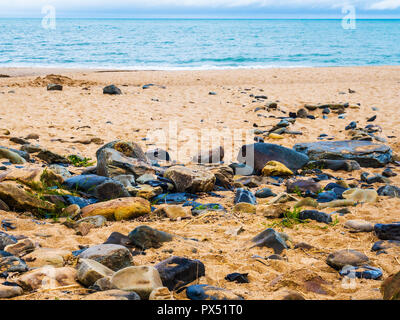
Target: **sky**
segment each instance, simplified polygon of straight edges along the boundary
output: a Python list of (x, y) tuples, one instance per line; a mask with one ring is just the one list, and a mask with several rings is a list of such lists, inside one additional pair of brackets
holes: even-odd
[(64, 18), (100, 18), (104, 17), (111, 18), (153, 18), (157, 17), (164, 18), (337, 18), (341, 19), (347, 13), (341, 11), (348, 6), (354, 6), (357, 18), (400, 18), (400, 0), (274, 0), (140, 0), (21, 0), (0, 0), (0, 17), (32, 17), (39, 18), (44, 16), (42, 9), (49, 5), (55, 8), (57, 17)]

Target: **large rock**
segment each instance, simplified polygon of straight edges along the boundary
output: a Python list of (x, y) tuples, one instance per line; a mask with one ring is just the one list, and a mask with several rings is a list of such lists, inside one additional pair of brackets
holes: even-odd
[(243, 146), (239, 152), (238, 159), (239, 162), (244, 164), (255, 169), (255, 171), (259, 173), (265, 166), (268, 162), (273, 161), (277, 161), (283, 164), (291, 170), (294, 171), (300, 169), (304, 166), (309, 162), (309, 158), (303, 154), (287, 148), (278, 145), (266, 143), (257, 143), (255, 144), (247, 145)]
[(400, 272), (397, 273), (392, 275), (387, 278), (383, 283), (381, 287), (381, 291), (384, 300), (400, 300)]
[(332, 253), (328, 256), (326, 261), (328, 265), (335, 269), (340, 270), (344, 267), (347, 266), (360, 266), (365, 264), (369, 262), (369, 258), (364, 254), (355, 250), (349, 249), (346, 249), (338, 251)]
[(375, 168), (382, 167), (391, 161), (392, 155), (392, 151), (390, 147), (382, 144), (376, 144), (369, 141), (362, 141), (351, 140), (347, 141), (322, 141), (310, 143), (302, 143), (294, 145), (294, 149), (299, 152), (306, 154), (312, 160), (320, 160), (324, 159), (333, 160), (354, 160), (359, 163), (363, 167), (370, 167)]
[(192, 260), (185, 258), (173, 256), (159, 263), (155, 267), (159, 272), (163, 285), (170, 290), (174, 291), (183, 286), (194, 281), (199, 278), (205, 275), (205, 266), (201, 261), (197, 260)]
[(134, 267), (129, 267), (121, 270), (114, 274), (110, 282), (116, 287), (121, 290), (128, 291), (133, 291), (137, 293), (143, 299), (148, 299), (152, 291), (155, 289), (163, 286), (159, 273), (155, 267), (149, 266), (138, 266)]
[(114, 271), (117, 271), (124, 268), (129, 267), (133, 265), (133, 258), (129, 250), (125, 247), (120, 245), (108, 244), (101, 244), (89, 248), (83, 251), (79, 256), (82, 259), (89, 259), (94, 260)]
[(374, 230), (378, 238), (382, 240), (400, 240), (400, 222), (396, 222), (398, 223), (384, 224), (376, 224), (374, 228)]
[(213, 190), (215, 185), (216, 179), (214, 174), (200, 167), (193, 167), (173, 166), (165, 171), (164, 177), (172, 180), (178, 192), (188, 192), (192, 193), (203, 192), (209, 192)]
[(105, 266), (94, 260), (88, 259), (80, 259), (79, 264), (77, 270), (77, 277), (78, 281), (87, 287), (91, 286), (98, 280), (105, 277), (114, 275), (114, 271), (113, 271)]
[(128, 198), (123, 198), (112, 200), (105, 202), (97, 203), (87, 206), (82, 209), (82, 216), (85, 217), (101, 215), (110, 220), (116, 220), (118, 221), (136, 218), (151, 213), (151, 207), (150, 202), (142, 198), (136, 197), (130, 197)]
[(18, 211), (30, 211), (33, 213), (40, 215), (44, 212), (52, 212), (56, 209), (55, 205), (49, 202), (42, 200), (38, 197), (34, 195), (32, 190), (24, 186), (14, 182), (0, 182), (0, 199), (4, 201), (11, 209)]
[(2, 181), (17, 181), (21, 183), (29, 186), (34, 189), (42, 189), (62, 184), (64, 180), (60, 175), (56, 174), (53, 170), (46, 168), (23, 168), (19, 169), (14, 169), (8, 172), (1, 177)]
[(147, 226), (139, 226), (130, 232), (128, 236), (132, 244), (139, 248), (143, 250), (151, 248), (160, 248), (163, 242), (168, 242), (172, 241), (173, 237), (171, 234), (161, 231), (152, 228)]
[(36, 268), (50, 265), (54, 267), (63, 267), (67, 262), (71, 256), (71, 252), (67, 250), (62, 249), (46, 248), (37, 248), (36, 250), (23, 257), (27, 262), (27, 263), (30, 268)]
[(56, 268), (50, 266), (46, 266), (41, 268), (30, 271), (22, 275), (16, 280), (17, 284), (21, 286), (24, 290), (31, 291), (41, 289), (50, 289), (58, 287), (73, 285), (77, 285), (76, 278), (77, 273), (75, 269), (70, 267)]

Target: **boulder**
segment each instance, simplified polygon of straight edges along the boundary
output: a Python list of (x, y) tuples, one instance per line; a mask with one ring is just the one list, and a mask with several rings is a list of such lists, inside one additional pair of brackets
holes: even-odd
[(307, 155), (312, 160), (320, 160), (324, 159), (333, 160), (354, 160), (362, 167), (369, 167), (376, 168), (383, 167), (391, 161), (392, 155), (392, 151), (390, 147), (382, 144), (376, 144), (369, 141), (363, 141), (349, 140), (347, 141), (322, 141), (310, 143), (304, 143), (296, 144), (293, 148), (297, 151)]
[(371, 189), (361, 189), (355, 188), (357, 189), (351, 189), (344, 191), (342, 195), (344, 199), (351, 200), (357, 202), (369, 203), (373, 203), (377, 202), (378, 196), (377, 192), (375, 190)]
[(315, 210), (304, 210), (306, 211), (301, 211), (299, 214), (299, 219), (302, 220), (308, 220), (306, 219), (314, 220), (318, 222), (329, 224), (332, 223), (332, 219), (331, 215), (326, 213)]
[(269, 161), (266, 165), (262, 170), (262, 175), (265, 176), (288, 176), (293, 175), (293, 172), (289, 169), (283, 164), (277, 161)]
[(77, 277), (78, 281), (84, 285), (84, 286), (89, 287), (93, 285), (96, 281), (102, 278), (113, 275), (115, 272), (105, 266), (94, 260), (88, 259), (80, 259), (77, 269)]
[(151, 213), (151, 207), (150, 202), (142, 198), (136, 197), (131, 197), (129, 198), (123, 198), (112, 200), (105, 202), (97, 203), (87, 206), (82, 209), (82, 216), (85, 217), (101, 215), (110, 220), (114, 220), (118, 221), (136, 218)]
[(256, 198), (253, 193), (249, 190), (241, 188), (238, 188), (235, 193), (235, 197), (234, 202), (235, 204), (242, 203), (247, 203), (255, 205), (257, 202)]
[(379, 239), (384, 240), (400, 240), (400, 222), (395, 222), (397, 223), (385, 224), (375, 224), (374, 229), (375, 233)]
[(0, 255), (0, 275), (6, 273), (14, 272), (18, 272), (20, 273), (28, 271), (28, 267), (25, 262), (25, 261), (21, 259), (10, 254), (9, 256), (4, 256)]
[(394, 197), (400, 198), (400, 188), (396, 186), (391, 185), (387, 185), (378, 189), (378, 195), (383, 196), (391, 197), (392, 198), (396, 198)]
[(2, 181), (16, 181), (26, 185), (34, 189), (44, 189), (50, 187), (57, 186), (63, 183), (64, 179), (60, 175), (56, 174), (53, 170), (46, 168), (21, 168), (19, 169), (14, 169), (8, 172), (2, 177)]
[(163, 242), (169, 242), (173, 240), (173, 236), (171, 234), (161, 231), (152, 228), (147, 226), (139, 226), (130, 232), (128, 236), (132, 244), (139, 248), (143, 250), (151, 248), (160, 248)]
[(157, 209), (152, 213), (155, 215), (163, 216), (167, 217), (173, 221), (180, 219), (190, 218), (193, 217), (191, 208), (189, 207), (185, 207), (177, 205), (163, 205), (159, 208)]
[(36, 250), (23, 257), (30, 268), (39, 268), (45, 266), (51, 266), (59, 268), (65, 266), (71, 256), (71, 252), (67, 250), (62, 249), (48, 248), (37, 248)]
[(209, 192), (213, 190), (215, 185), (216, 179), (214, 174), (198, 166), (190, 167), (176, 166), (167, 169), (164, 174), (164, 177), (169, 179), (173, 181), (175, 187), (178, 192), (188, 192), (192, 193), (203, 192)]
[(133, 258), (129, 250), (125, 247), (120, 245), (108, 244), (101, 244), (89, 248), (83, 251), (79, 256), (79, 258), (84, 259), (89, 259), (94, 260), (114, 271), (117, 271), (124, 268), (129, 267), (133, 265)]
[(299, 192), (304, 193), (308, 191), (309, 192), (316, 194), (321, 190), (322, 190), (322, 186), (317, 182), (316, 182), (312, 179), (308, 179), (310, 180), (291, 180), (286, 183), (287, 191), (287, 193), (295, 193)]
[(360, 266), (365, 264), (369, 262), (369, 258), (364, 254), (355, 250), (349, 249), (344, 249), (330, 254), (327, 258), (327, 264), (333, 268), (339, 270), (346, 266)]
[(345, 223), (344, 227), (350, 229), (350, 232), (354, 233), (363, 232), (372, 232), (374, 229), (374, 225), (366, 221), (360, 220), (349, 220)]
[(114, 85), (110, 85), (103, 88), (103, 94), (114, 95), (118, 95), (122, 94), (121, 90), (117, 87)]

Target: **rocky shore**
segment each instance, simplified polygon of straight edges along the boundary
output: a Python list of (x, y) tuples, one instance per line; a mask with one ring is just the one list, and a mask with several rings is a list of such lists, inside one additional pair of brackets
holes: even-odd
[[(79, 137), (67, 144), (90, 146), (96, 150), (85, 155), (72, 149), (64, 153), (40, 143), (43, 133), (31, 132), (25, 136), (5, 127), (1, 131), (3, 144), (0, 148), (0, 299), (161, 300), (276, 299), (280, 300), (325, 299), (400, 299), (400, 225), (398, 205), (400, 200), (399, 151), (395, 136), (378, 124), (380, 112), (375, 109), (363, 120), (352, 117), (361, 107), (356, 103), (310, 103), (288, 110), (263, 94), (255, 95), (249, 90), (250, 98), (256, 102), (251, 111), (259, 120), (254, 122), (251, 131), (255, 143), (245, 144), (237, 150), (233, 161), (226, 159), (226, 151), (223, 146), (193, 154), (189, 162), (177, 161), (171, 154), (155, 145), (143, 148), (143, 140), (111, 139), (98, 135), (83, 139)], [(35, 79), (48, 94), (61, 94), (71, 83), (61, 76)], [(342, 120), (341, 139), (324, 132), (325, 122), (333, 118)], [(111, 99), (124, 94), (124, 86), (106, 85), (100, 94)], [(304, 139), (305, 132), (296, 125), (306, 120), (308, 126), (321, 128), (317, 139)], [(155, 85), (147, 84), (140, 90), (151, 90)], [(85, 80), (78, 86), (95, 85)]]

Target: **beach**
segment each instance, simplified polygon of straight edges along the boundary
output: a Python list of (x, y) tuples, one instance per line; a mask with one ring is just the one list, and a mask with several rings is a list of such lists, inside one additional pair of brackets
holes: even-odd
[[(185, 71), (148, 71), (92, 69), (0, 68), (0, 87), (0, 128), (10, 132), (0, 136), (0, 146), (19, 149), (21, 145), (9, 140), (13, 137), (24, 138), (33, 133), (39, 137), (32, 142), (61, 155), (78, 155), (96, 160), (96, 151), (104, 144), (117, 140), (138, 142), (144, 151), (161, 147), (148, 136), (153, 130), (169, 130), (171, 123), (177, 125), (177, 146), (182, 147), (189, 137), (178, 135), (182, 130), (189, 129), (197, 134), (204, 130), (242, 130), (254, 138), (254, 129), (267, 130), (273, 127), (280, 119), (308, 105), (349, 103), (344, 120), (332, 111), (325, 120), (320, 109), (308, 112), (316, 118), (297, 118), (289, 129), (297, 134), (283, 134), (283, 139), (277, 140), (264, 137), (264, 141), (290, 148), (299, 143), (316, 142), (322, 133), (338, 141), (352, 139), (345, 127), (354, 120), (361, 129), (370, 123), (366, 121), (376, 115), (375, 125), (379, 125), (383, 130), (377, 134), (396, 156), (400, 153), (400, 110), (399, 106), (400, 66), (373, 66), (365, 67), (238, 69)], [(222, 198), (200, 195), (200, 203), (219, 203), (227, 209), (226, 213), (216, 212), (205, 217), (178, 221), (148, 216), (126, 221), (111, 222), (82, 236), (59, 222), (47, 218), (45, 225), (37, 225), (31, 218), (20, 213), (0, 211), (1, 218), (13, 221), (18, 228), (7, 232), (13, 235), (24, 235), (42, 247), (62, 249), (70, 251), (79, 250), (79, 245), (91, 246), (103, 243), (113, 231), (127, 234), (136, 227), (143, 224), (179, 236), (159, 249), (152, 248), (134, 258), (135, 265), (153, 265), (173, 255), (203, 261), (207, 274), (195, 282), (225, 288), (249, 300), (283, 299), (289, 292), (298, 292), (306, 299), (321, 300), (382, 299), (380, 288), (383, 279), (400, 270), (400, 247), (388, 249), (386, 254), (378, 255), (370, 249), (378, 239), (372, 232), (353, 233), (344, 227), (345, 221), (358, 219), (374, 223), (391, 223), (399, 220), (400, 198), (379, 197), (377, 203), (363, 203), (351, 208), (349, 213), (343, 216), (337, 215), (338, 222), (333, 226), (314, 221), (282, 230), (289, 236), (291, 246), (303, 242), (313, 246), (312, 251), (299, 248), (285, 251), (283, 260), (260, 260), (253, 256), (265, 257), (274, 253), (269, 248), (249, 248), (244, 245), (275, 221), (253, 213), (232, 212), (234, 192), (215, 192), (226, 196)], [(354, 249), (368, 256), (370, 266), (377, 267), (384, 271), (381, 280), (356, 279), (356, 287), (346, 288), (339, 273), (326, 264), (328, 254), (341, 249)], [(65, 291), (45, 291), (18, 296), (12, 299), (82, 299), (88, 290), (81, 287)], [(379, 175), (384, 168), (363, 168), (353, 172), (322, 170), (338, 178), (359, 180), (361, 171)], [(240, 284), (224, 280), (226, 274), (235, 272), (248, 273), (250, 283)], [(102, 88), (112, 84), (121, 89), (122, 95), (105, 95)], [(47, 91), (46, 86), (50, 83), (62, 84), (62, 91)], [(279, 186), (267, 185), (276, 194), (286, 191), (285, 183)], [(400, 175), (389, 178), (392, 185), (400, 186)], [(236, 236), (226, 233), (241, 226), (244, 230)], [(175, 293), (175, 299), (187, 299), (184, 293)], [(274, 102), (279, 107), (269, 110), (264, 107)], [(374, 190), (386, 184), (378, 182), (373, 185)], [(72, 168), (71, 172), (80, 173), (84, 169)], [(337, 208), (327, 208), (324, 212), (333, 213)], [(259, 199), (259, 205), (267, 203), (269, 199)], [(399, 167), (393, 167), (393, 172), (400, 173)], [(180, 162), (191, 160), (189, 155)], [(332, 181), (321, 181), (321, 186)], [(231, 151), (236, 156), (239, 149)], [(266, 186), (257, 186), (254, 191)]]

